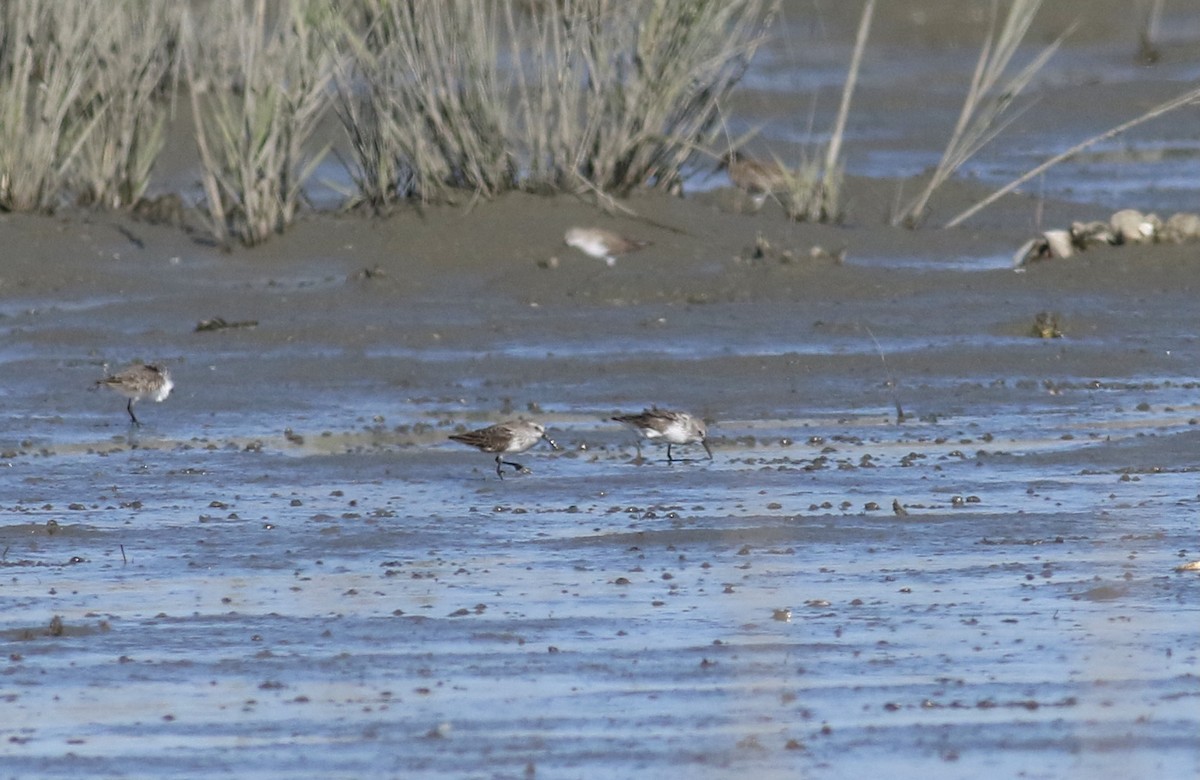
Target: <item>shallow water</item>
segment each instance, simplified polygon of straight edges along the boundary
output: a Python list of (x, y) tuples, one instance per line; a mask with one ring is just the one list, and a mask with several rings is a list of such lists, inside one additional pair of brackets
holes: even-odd
[[(1136, 327), (1052, 342), (920, 321), (921, 296), (887, 304), (840, 302), (842, 326), (812, 308), (791, 341), (763, 336), (790, 304), (708, 304), (689, 314), (671, 305), (553, 304), (532, 312), (523, 300), (499, 296), (468, 312), (450, 296), (363, 334), (358, 327), (394, 304), (298, 269), (269, 284), (223, 282), (225, 311), (264, 311), (259, 328), (198, 335), (177, 321), (198, 281), (183, 274), (160, 291), (165, 304), (102, 295), (55, 306), (14, 304), (7, 317), (3, 556), (4, 765), (10, 777), (121, 776), (463, 777), (623, 777), (661, 774), (849, 777), (886, 771), (942, 777), (1187, 776), (1196, 770), (1197, 577), (1172, 568), (1195, 557), (1197, 389), (1188, 377), (1199, 347), (1164, 326), (1176, 316), (1164, 307)], [(165, 404), (139, 406), (145, 428), (129, 429), (119, 397), (85, 391), (109, 345), (125, 339), (172, 359), (179, 389)], [(605, 419), (616, 410), (672, 400), (711, 416), (715, 460), (682, 446), (673, 465), (649, 443), (639, 465), (629, 432)], [(520, 458), (534, 473), (497, 480), (491, 458), (445, 441), (456, 427), (494, 421), (504, 407), (542, 419), (566, 451), (533, 450)], [(1077, 318), (1115, 316), (1110, 295), (1070, 297)], [(1027, 357), (1058, 352), (1086, 364), (1046, 378)], [(409, 321), (443, 335), (428, 349), (395, 342)], [(1102, 353), (1144, 350), (1146, 357), (1106, 373)], [(1009, 315), (967, 302), (982, 323)], [(748, 387), (738, 365), (759, 365), (761, 380)], [(655, 339), (636, 323), (662, 318)], [(283, 290), (280, 306), (266, 306), (266, 290)], [(852, 322), (875, 321), (877, 342)], [(928, 274), (898, 261), (894, 274)], [(983, 350), (997, 362), (962, 363)], [(820, 372), (789, 365), (822, 360)]]
[[(1200, 73), (1195, 44), (1200, 22), (1193, 8), (1168, 8), (1157, 30), (1163, 59), (1150, 67), (1137, 59), (1135, 10), (1125, 7), (1123, 34), (1097, 41), (1082, 41), (1077, 33), (1048, 61), (1003, 117), (1009, 124), (963, 166), (960, 173), (993, 188), (1003, 186), (1059, 153), (1140, 115), (1155, 105), (1194, 89)], [(847, 173), (876, 178), (902, 178), (922, 175), (937, 164), (958, 118), (985, 34), (982, 16), (960, 26), (950, 42), (939, 40), (937, 15), (953, 16), (950, 5), (926, 14), (878, 11), (864, 54), (841, 148)], [(773, 153), (790, 166), (824, 156), (851, 58), (851, 39), (831, 39), (818, 13), (785, 12), (777, 35), (771, 38), (746, 79), (747, 90), (736, 98), (740, 112), (724, 118), (730, 139), (755, 136), (748, 146), (760, 154)], [(1200, 168), (1194, 121), (1186, 108), (1092, 146), (1023, 186), (1025, 192), (1094, 206), (1093, 213), (1130, 207), (1149, 212), (1196, 211), (1195, 184)], [(1072, 17), (1068, 7), (1061, 27), (1034, 28), (1013, 58), (1012, 73), (1033, 59), (1072, 22), (1095, 21), (1092, 7)], [(719, 177), (702, 175), (690, 184), (701, 189), (721, 184)]]
[[(1127, 248), (1011, 273), (1011, 255), (1033, 226), (1026, 219), (967, 243), (961, 231), (865, 235), (879, 215), (858, 213), (856, 227), (786, 226), (767, 211), (735, 220), (703, 203), (686, 213), (686, 237), (656, 233), (657, 246), (606, 271), (560, 249), (561, 221), (600, 218), (566, 198), (533, 202), (550, 215), (535, 220), (483, 203), (466, 218), (421, 217), (456, 234), (425, 247), (420, 226), (327, 220), (275, 256), (270, 247), (228, 256), (137, 224), (147, 246), (136, 251), (107, 224), (46, 225), (25, 248), (5, 216), (10, 264), (49, 245), (54, 264), (0, 277), (0, 648), (0, 766), (4, 777), (659, 777), (1168, 777), (1199, 774), (1200, 577), (1174, 568), (1198, 557), (1200, 408), (1194, 267), (1161, 248)], [(846, 145), (850, 172), (897, 177), (923, 170), (941, 151), (931, 124), (951, 124), (975, 50), (952, 47), (898, 59), (885, 45), (866, 66)], [(1101, 147), (1038, 186), (1094, 204), (1178, 209), (1194, 195), (1195, 127), (1173, 122), (1162, 133)], [(764, 142), (806, 141), (834, 109), (849, 44), (771, 46), (748, 80), (750, 119), (729, 118), (732, 132), (765, 123)], [(1128, 113), (1034, 113), (1015, 139), (980, 157), (970, 173), (995, 184)], [(534, 473), (496, 478), (493, 458), (447, 441), (449, 433), (523, 415), (545, 422), (563, 452), (541, 446), (517, 458)], [(697, 446), (676, 448), (677, 464), (608, 418), (652, 404), (688, 409), (709, 419), (713, 461)], [(130, 428), (121, 397), (88, 388), (104, 371), (135, 358), (169, 365), (178, 387), (166, 403), (137, 406), (144, 428)], [(1139, 83), (1144, 74), (1107, 48), (1081, 46), (1047, 74), (1050, 96), (1086, 108), (1094, 93), (1072, 98), (1072, 74), (1092, 73), (1101, 87)], [(764, 233), (782, 247), (852, 244), (844, 265), (733, 262), (730, 255)], [(1041, 341), (1028, 335), (1037, 312), (1058, 312), (1066, 338)], [(1158, 67), (1163, 97), (1196, 73), (1191, 60)], [(888, 101), (923, 83), (935, 98), (911, 112)], [(199, 334), (194, 324), (215, 316), (256, 326)], [(555, 271), (535, 265), (556, 250), (563, 262)]]

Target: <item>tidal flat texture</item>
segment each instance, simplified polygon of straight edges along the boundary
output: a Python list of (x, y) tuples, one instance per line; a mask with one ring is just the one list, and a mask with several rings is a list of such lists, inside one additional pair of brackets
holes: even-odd
[[(729, 189), (627, 201), (643, 219), (609, 217), (576, 198), (512, 194), (470, 208), (428, 208), (387, 218), (313, 215), (262, 247), (225, 254), (178, 230), (107, 215), (0, 216), (0, 399), (0, 776), (394, 778), (1195, 777), (1200, 770), (1200, 575), (1178, 568), (1200, 558), (1200, 353), (1197, 245), (1118, 246), (1011, 270), (1011, 253), (1039, 226), (1108, 217), (1113, 204), (1014, 194), (959, 230), (887, 228), (883, 215), (901, 180), (856, 175), (846, 184), (851, 216), (841, 225), (793, 224), (773, 205), (741, 214)], [(448, 441), (449, 435), (520, 417), (538, 421), (563, 450), (538, 445), (518, 458), (532, 473), (496, 475), (494, 457)], [(119, 396), (87, 390), (110, 367), (137, 361), (167, 366), (176, 386), (164, 403), (140, 402), (134, 429)], [(713, 460), (696, 444), (666, 449), (609, 419), (657, 404), (704, 418)], [(561, 244), (566, 228), (594, 224), (654, 243), (611, 267)], [(933, 106), (952, 117), (957, 94), (904, 103), (867, 84), (857, 125), (914, 122)], [(991, 191), (980, 181), (953, 181), (934, 204), (946, 216)], [(1089, 86), (1143, 101), (1146, 74)], [(1066, 54), (1086, 59), (1121, 35), (1104, 27)], [(1089, 107), (1117, 123), (1133, 111), (1099, 100)], [(1056, 339), (1034, 335), (1039, 313), (1053, 319)], [(1188, 204), (1143, 182), (1154, 198)], [(915, 47), (900, 30), (882, 40)]]

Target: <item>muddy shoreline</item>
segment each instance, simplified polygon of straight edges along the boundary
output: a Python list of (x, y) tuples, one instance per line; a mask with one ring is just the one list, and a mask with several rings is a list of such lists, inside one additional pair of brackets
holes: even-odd
[[(747, 214), (727, 186), (629, 199), (634, 215), (608, 216), (580, 198), (513, 194), (468, 208), (430, 207), (387, 217), (311, 214), (264, 247), (223, 253), (181, 230), (108, 214), (0, 215), (0, 364), (0, 512), (1, 697), (10, 716), (0, 733), (5, 777), (218, 777), (656, 777), (683, 769), (691, 776), (1188, 777), (1196, 774), (1197, 574), (1174, 569), (1199, 557), (1197, 245), (1110, 246), (1012, 271), (1012, 253), (1038, 230), (1109, 216), (1108, 194), (1032, 190), (1009, 197), (957, 230), (888, 228), (887, 212), (915, 180), (900, 172), (848, 178), (846, 219), (837, 226), (789, 223), (774, 204)], [(888, 148), (937, 148), (921, 117), (954, 116), (953, 90), (931, 89), (927, 106), (899, 100), (876, 65), (857, 108), (851, 167), (876, 165)], [(1119, 121), (1178, 85), (1170, 78), (1191, 62), (1170, 37), (1164, 67), (1066, 88), (1073, 64), (1049, 77), (1045, 95), (1101, 115), (1063, 119), (1057, 138), (1079, 140), (1078, 127)], [(970, 60), (970, 29), (951, 20), (956, 3), (880, 3), (879, 45), (905, 48), (928, 65), (944, 55)], [(653, 444), (640, 464), (630, 432), (607, 418), (657, 403), (706, 417), (716, 458), (671, 464)], [(497, 480), (492, 457), (447, 441), (452, 432), (524, 414), (544, 422), (565, 451), (536, 448), (521, 457), (534, 473)], [(136, 360), (170, 365), (178, 388), (165, 403), (138, 405), (144, 428), (130, 429), (121, 397), (86, 390), (104, 369)], [(1125, 68), (1134, 45), (1118, 16), (1125, 3), (1104, 3), (1066, 54)], [(561, 244), (565, 228), (593, 224), (654, 242), (610, 268)], [(856, 15), (833, 3), (817, 18), (788, 11), (820, 57), (845, 54)], [(987, 171), (951, 182), (932, 203), (944, 218), (992, 191)], [(1146, 186), (1127, 195), (1196, 211), (1195, 192)], [(740, 97), (750, 119), (769, 120), (779, 93), (767, 88)], [(1149, 131), (1183, 150), (1194, 111)], [(1039, 312), (1054, 313), (1062, 338), (1035, 338), (1030, 331)], [(1053, 137), (1055, 119), (1038, 112), (1026, 140)], [(216, 317), (245, 327), (196, 331)], [(785, 132), (768, 131), (755, 142), (787, 144)], [(1194, 14), (1179, 12), (1173, 29), (1186, 32)], [(1025, 158), (999, 152), (1001, 172)], [(1131, 157), (1128, 179), (1146, 175)]]

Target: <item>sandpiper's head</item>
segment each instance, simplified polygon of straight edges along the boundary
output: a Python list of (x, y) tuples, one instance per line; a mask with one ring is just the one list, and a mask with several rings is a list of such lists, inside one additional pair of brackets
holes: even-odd
[(544, 426), (538, 423), (530, 423), (531, 426), (538, 432), (539, 436), (547, 442), (551, 448), (551, 449), (556, 451), (561, 450), (561, 448), (556, 441), (547, 434)]

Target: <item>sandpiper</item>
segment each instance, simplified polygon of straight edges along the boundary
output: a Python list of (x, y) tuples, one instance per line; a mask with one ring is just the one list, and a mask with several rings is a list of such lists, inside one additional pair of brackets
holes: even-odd
[(572, 227), (566, 231), (564, 238), (566, 245), (577, 248), (590, 256), (604, 260), (609, 267), (614, 266), (617, 257), (643, 248), (650, 245), (650, 241), (631, 239), (611, 231), (601, 228)]
[(162, 402), (168, 397), (174, 387), (174, 383), (168, 370), (156, 365), (144, 364), (134, 364), (115, 374), (107, 376), (95, 382), (93, 388), (104, 386), (127, 398), (127, 411), (134, 425), (141, 426), (140, 422), (134, 414), (133, 407), (137, 401), (148, 398), (156, 402)]
[[(642, 437), (650, 440), (661, 439), (667, 442), (667, 459), (669, 463), (673, 461), (671, 450), (673, 444), (701, 443), (711, 461), (713, 454), (706, 440), (707, 430), (703, 421), (687, 413), (660, 409), (653, 407), (638, 414), (615, 416), (610, 419), (631, 426)], [(641, 460), (640, 439), (638, 445), (638, 456)]]
[(529, 474), (531, 470), (518, 463), (502, 460), (503, 454), (524, 452), (534, 446), (540, 439), (545, 439), (555, 451), (560, 447), (546, 435), (544, 426), (538, 423), (521, 420), (500, 423), (484, 428), (450, 436), (451, 440), (471, 446), (488, 453), (496, 453), (496, 471), (499, 477), (503, 479), (502, 465), (508, 465), (514, 467), (518, 473)]
[(734, 186), (746, 192), (751, 198), (755, 209), (761, 208), (767, 197), (786, 192), (788, 188), (788, 173), (778, 162), (772, 161), (768, 162), (757, 160), (738, 151), (730, 151), (722, 157), (718, 169), (725, 168)]

